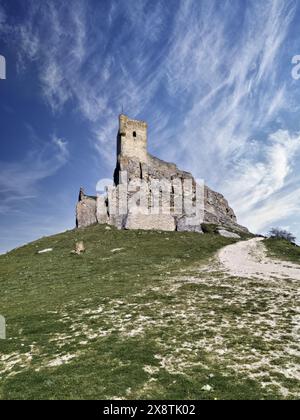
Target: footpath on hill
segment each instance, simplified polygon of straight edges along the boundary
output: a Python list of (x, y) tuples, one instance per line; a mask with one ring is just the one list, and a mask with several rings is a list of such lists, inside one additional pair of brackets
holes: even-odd
[(267, 253), (265, 245), (263, 243), (263, 238), (255, 238), (250, 240), (236, 243), (225, 247), (220, 250), (218, 254), (218, 258), (221, 265), (230, 275), (240, 277), (266, 279), (276, 278), (279, 279), (293, 279), (300, 280), (300, 266), (295, 264), (267, 257)]

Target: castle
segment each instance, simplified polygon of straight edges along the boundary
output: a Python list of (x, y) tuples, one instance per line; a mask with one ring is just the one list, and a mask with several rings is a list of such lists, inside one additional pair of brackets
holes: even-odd
[(81, 187), (76, 210), (76, 224), (78, 228), (85, 227), (96, 223), (113, 225), (120, 229), (132, 229), (176, 231), (192, 231), (202, 233), (202, 223), (215, 224), (224, 228), (229, 228), (246, 233), (247, 229), (237, 224), (237, 220), (234, 212), (224, 197), (203, 184), (199, 184), (190, 173), (181, 170), (174, 164), (163, 161), (149, 154), (147, 150), (147, 126), (146, 122), (131, 119), (124, 115), (119, 115), (119, 128), (117, 136), (117, 161), (114, 173), (114, 185), (107, 188), (107, 194), (95, 197), (87, 196)]

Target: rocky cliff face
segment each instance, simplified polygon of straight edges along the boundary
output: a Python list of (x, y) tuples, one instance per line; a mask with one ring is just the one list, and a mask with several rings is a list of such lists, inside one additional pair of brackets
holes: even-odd
[(247, 232), (247, 229), (237, 224), (237, 220), (233, 210), (223, 196), (204, 185), (200, 187), (190, 173), (181, 170), (174, 164), (163, 161), (147, 153), (146, 149), (147, 141), (147, 127), (146, 123), (129, 119), (125, 116), (120, 116), (120, 123), (117, 141), (117, 163), (114, 175), (114, 187), (109, 188), (107, 197), (88, 197), (81, 190), (77, 207), (77, 227), (84, 227), (94, 223), (108, 223), (124, 229), (146, 229), (189, 231), (202, 232), (201, 223), (210, 223), (237, 230)]

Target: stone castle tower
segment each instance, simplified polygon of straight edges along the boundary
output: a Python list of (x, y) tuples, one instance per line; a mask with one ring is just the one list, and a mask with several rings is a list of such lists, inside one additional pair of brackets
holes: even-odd
[[(220, 194), (203, 185), (201, 204), (198, 198), (198, 184), (190, 173), (180, 170), (175, 164), (163, 161), (149, 154), (147, 150), (147, 122), (131, 119), (122, 114), (119, 118), (119, 129), (117, 135), (117, 160), (114, 175), (114, 187), (109, 188), (106, 196), (91, 197), (85, 195), (81, 188), (76, 211), (76, 223), (78, 227), (84, 227), (96, 223), (108, 223), (122, 229), (152, 229), (172, 231), (173, 230), (202, 232), (201, 223), (212, 223), (224, 227), (228, 227), (241, 231), (247, 231), (247, 229), (237, 224), (236, 216), (225, 198)], [(131, 204), (137, 193), (143, 191), (142, 199), (137, 199), (133, 206)], [(190, 202), (196, 214), (191, 220), (191, 211), (185, 203)], [(155, 192), (158, 185), (158, 196)], [(122, 206), (119, 204), (122, 197)]]
[(117, 158), (122, 155), (133, 159), (137, 159), (141, 162), (146, 163), (147, 161), (147, 123), (142, 121), (134, 120), (130, 119), (124, 115), (119, 115), (119, 131), (117, 137)]

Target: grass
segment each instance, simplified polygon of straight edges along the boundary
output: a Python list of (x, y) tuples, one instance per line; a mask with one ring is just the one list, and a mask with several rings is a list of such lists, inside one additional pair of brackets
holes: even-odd
[[(218, 249), (236, 241), (213, 234), (200, 235), (195, 233), (126, 231), (108, 230), (103, 226), (94, 226), (86, 229), (71, 231), (37, 241), (0, 257), (0, 312), (7, 320), (7, 340), (0, 340), (0, 399), (7, 399), (275, 399), (299, 397), (297, 379), (289, 373), (295, 364), (297, 343), (294, 339), (293, 320), (296, 315), (294, 306), (296, 286), (291, 283), (276, 285), (249, 279), (235, 279), (221, 272), (210, 260)], [(84, 241), (87, 251), (79, 256), (70, 253), (79, 239)], [(45, 248), (53, 248), (52, 252), (40, 255), (36, 252)], [(277, 327), (272, 331), (273, 322)]]
[(283, 239), (278, 239), (270, 238), (264, 241), (267, 248), (269, 256), (277, 258), (283, 260), (290, 261), (294, 263), (300, 264), (300, 247), (290, 243), (290, 242)]

